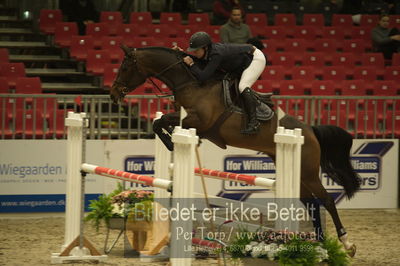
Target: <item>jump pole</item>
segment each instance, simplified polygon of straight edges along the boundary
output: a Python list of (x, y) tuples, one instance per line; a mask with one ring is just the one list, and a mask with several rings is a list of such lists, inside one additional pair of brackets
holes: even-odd
[(67, 169), (66, 192), (65, 221), (65, 234), (64, 243), (61, 249), (61, 253), (52, 253), (51, 260), (52, 263), (63, 263), (64, 261), (81, 260), (91, 260), (102, 261), (106, 259), (107, 255), (101, 255), (89, 241), (83, 236), (84, 180), (84, 174), (79, 170), (84, 156), (83, 143), (83, 134), (86, 138), (85, 130), (88, 126), (88, 122), (85, 113), (78, 113), (68, 112), (68, 116), (65, 120), (65, 124), (68, 128), (67, 147)]
[[(301, 171), (301, 147), (304, 143), (304, 137), (300, 128), (296, 128), (293, 130), (282, 127), (278, 127), (275, 135), (274, 136), (274, 140), (276, 144), (276, 187), (275, 196), (277, 203), (280, 208), (284, 207), (286, 208), (293, 207), (298, 208), (301, 206), (300, 197)], [(287, 222), (279, 218), (275, 224), (275, 230), (295, 231), (295, 232), (299, 230), (299, 222), (296, 220), (287, 219)]]

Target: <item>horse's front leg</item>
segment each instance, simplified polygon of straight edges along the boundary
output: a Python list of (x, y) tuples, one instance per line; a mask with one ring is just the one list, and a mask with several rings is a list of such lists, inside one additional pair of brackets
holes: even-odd
[(153, 130), (156, 135), (157, 133), (157, 135), (167, 148), (168, 150), (173, 151), (173, 144), (171, 138), (172, 133), (175, 126), (179, 125), (179, 121), (180, 116), (179, 112), (174, 112), (176, 113), (171, 113), (163, 115), (160, 119), (158, 119), (154, 120), (153, 125)]

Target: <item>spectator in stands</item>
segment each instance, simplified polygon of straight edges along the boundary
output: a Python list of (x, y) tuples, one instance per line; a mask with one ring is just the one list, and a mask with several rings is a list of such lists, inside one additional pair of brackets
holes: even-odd
[(222, 43), (233, 43), (242, 44), (247, 42), (252, 36), (249, 26), (243, 22), (241, 9), (237, 7), (234, 7), (231, 12), (230, 18), (227, 23), (220, 27), (220, 38)]
[(230, 17), (232, 9), (237, 6), (242, 11), (242, 15), (244, 15), (244, 9), (241, 5), (239, 0), (216, 0), (213, 4), (213, 11), (212, 24), (217, 25), (222, 25), (227, 22)]
[(384, 14), (381, 15), (377, 26), (372, 29), (371, 36), (374, 50), (377, 52), (382, 52), (386, 60), (392, 58), (392, 54), (400, 51), (400, 33), (398, 29), (389, 27), (389, 21), (390, 19), (388, 15)]
[[(260, 125), (256, 117), (256, 100), (253, 94), (251, 87), (260, 76), (264, 69), (266, 64), (266, 59), (263, 53), (258, 49), (252, 45), (248, 44), (237, 44), (213, 43), (210, 36), (205, 32), (197, 32), (190, 37), (188, 52), (193, 52), (193, 55), (183, 57), (183, 61), (189, 66), (192, 73), (201, 83), (215, 77), (218, 72), (233, 74), (240, 77), (238, 88), (240, 92), (241, 99), (243, 100), (245, 111), (248, 117), (246, 127), (241, 134), (253, 134), (257, 133)], [(183, 51), (179, 46), (172, 49)]]
[(60, 8), (66, 16), (68, 21), (77, 22), (78, 29), (80, 35), (85, 35), (86, 25), (89, 23), (97, 22), (99, 19), (99, 13), (96, 9), (92, 1), (93, 0), (62, 0), (60, 3)]

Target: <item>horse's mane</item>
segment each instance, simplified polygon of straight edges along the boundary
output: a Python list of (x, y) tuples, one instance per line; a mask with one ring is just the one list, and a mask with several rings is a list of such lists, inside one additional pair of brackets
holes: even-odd
[(158, 46), (148, 46), (150, 47), (146, 47), (136, 48), (139, 50), (152, 50), (163, 51), (168, 53), (172, 55), (174, 55), (180, 58), (182, 58), (187, 55), (186, 53), (181, 51), (172, 49), (170, 48)]

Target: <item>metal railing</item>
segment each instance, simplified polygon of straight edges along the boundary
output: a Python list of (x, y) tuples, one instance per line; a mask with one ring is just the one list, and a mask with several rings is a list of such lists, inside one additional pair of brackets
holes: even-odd
[[(130, 95), (126, 97), (122, 104), (114, 105), (110, 100), (108, 95), (58, 95), (0, 94), (0, 139), (66, 139), (66, 130), (64, 126), (64, 119), (69, 111), (84, 112), (88, 114), (90, 124), (88, 132), (88, 139), (125, 139), (148, 138), (153, 136), (152, 123), (156, 111), (172, 112), (171, 98), (152, 95)], [(328, 124), (340, 126), (345, 129), (356, 138), (394, 138), (398, 136), (400, 129), (400, 96), (285, 96), (274, 96), (272, 101), (284, 111), (311, 125)]]

